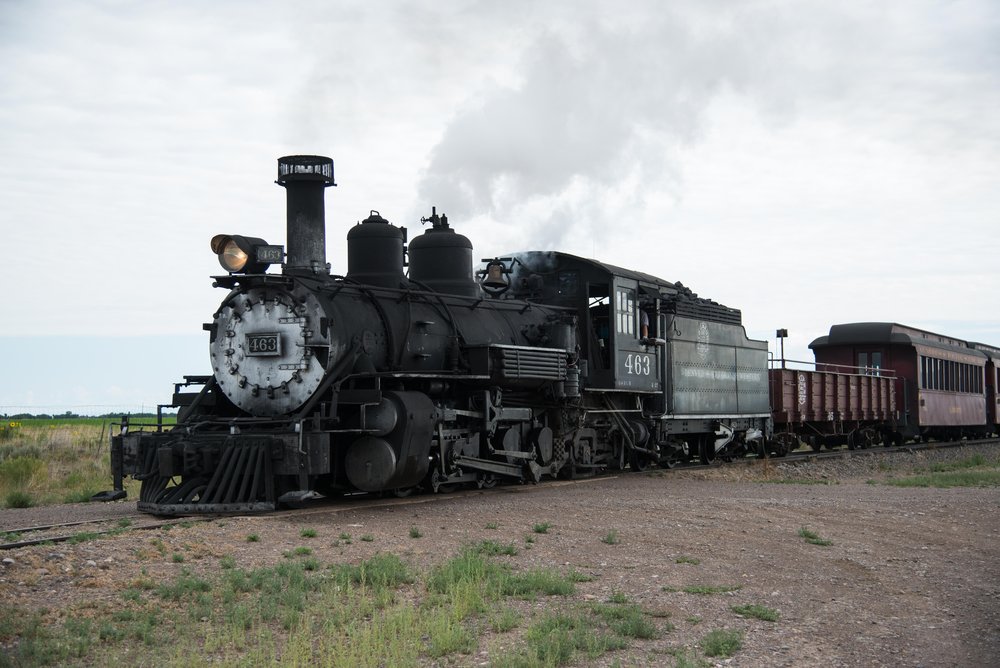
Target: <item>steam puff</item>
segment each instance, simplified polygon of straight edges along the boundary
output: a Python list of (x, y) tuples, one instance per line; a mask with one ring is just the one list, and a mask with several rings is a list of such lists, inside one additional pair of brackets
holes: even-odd
[(627, 206), (639, 198), (634, 184), (655, 184), (666, 190), (677, 187), (678, 173), (671, 158), (677, 146), (696, 140), (708, 103), (724, 85), (744, 86), (753, 65), (747, 38), (740, 38), (724, 23), (697, 37), (681, 22), (662, 20), (655, 25), (616, 31), (590, 26), (573, 35), (546, 34), (539, 37), (523, 56), (525, 77), (520, 88), (497, 88), (483, 97), (478, 105), (457, 115), (434, 150), (420, 188), (422, 201), (448, 202), (449, 215), (465, 218), (485, 215), (502, 221), (531, 211), (535, 243), (557, 244), (568, 231), (567, 223), (574, 222), (576, 234), (608, 199)]

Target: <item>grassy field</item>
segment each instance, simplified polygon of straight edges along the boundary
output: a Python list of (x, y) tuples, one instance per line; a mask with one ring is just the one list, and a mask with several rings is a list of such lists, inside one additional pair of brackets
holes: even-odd
[(902, 487), (935, 487), (939, 488), (956, 487), (975, 487), (1000, 486), (1000, 456), (987, 457), (981, 454), (977, 454), (954, 462), (937, 463), (905, 476), (886, 480), (886, 484)]
[[(87, 501), (94, 493), (112, 488), (109, 448), (111, 432), (117, 433), (117, 421), (108, 418), (42, 419), (4, 420), (0, 425), (0, 504), (6, 507), (15, 507)], [(137, 485), (129, 490), (130, 496), (138, 493)]]
[[(196, 666), (208, 661), (223, 666), (316, 665), (354, 667), (441, 665), (482, 665), (484, 649), (492, 666), (531, 668), (590, 664), (606, 653), (631, 647), (638, 641), (658, 638), (674, 630), (669, 611), (644, 608), (617, 591), (604, 601), (574, 599), (578, 584), (594, 579), (571, 569), (531, 568), (516, 570), (499, 558), (519, 555), (518, 545), (484, 541), (466, 545), (457, 555), (426, 570), (416, 569), (394, 554), (381, 553), (359, 563), (322, 563), (307, 549), (292, 550), (276, 565), (248, 569), (238, 568), (231, 555), (199, 574), (182, 564), (173, 579), (158, 582), (146, 575), (121, 583), (119, 600), (95, 600), (80, 604), (71, 614), (52, 616), (45, 611), (18, 610), (0, 620), (0, 640), (9, 643), (9, 653), (0, 648), (0, 665), (99, 665), (134, 664), (138, 654), (144, 665)], [(730, 657), (742, 644), (741, 632), (705, 629), (704, 656)], [(659, 654), (659, 665), (711, 666), (692, 646), (672, 649), (673, 662)], [(733, 606), (731, 616), (775, 621), (778, 613), (761, 605)], [(136, 556), (151, 563), (168, 558), (167, 550), (148, 549)], [(164, 545), (156, 536), (149, 541), (154, 548)], [(183, 522), (172, 531), (184, 531)]]

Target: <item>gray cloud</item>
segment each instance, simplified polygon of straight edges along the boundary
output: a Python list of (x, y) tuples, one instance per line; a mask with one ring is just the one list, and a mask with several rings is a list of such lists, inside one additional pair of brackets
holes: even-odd
[[(551, 248), (565, 242), (567, 234), (593, 234), (608, 217), (642, 216), (643, 189), (683, 197), (683, 150), (702, 139), (707, 115), (723, 94), (740, 96), (757, 111), (760, 124), (780, 129), (802, 118), (821, 119), (877, 141), (918, 147), (929, 153), (960, 150), (974, 137), (996, 148), (1000, 123), (981, 112), (998, 104), (997, 12), (977, 3), (917, 3), (896, 11), (892, 5), (833, 9), (826, 4), (736, 3), (678, 6), (672, 11), (637, 2), (609, 25), (588, 14), (589, 19), (537, 33), (518, 65), (521, 81), (488, 86), (455, 115), (432, 152), (419, 188), (422, 201), (449, 202), (453, 217), (482, 217), (530, 228), (527, 242)], [(610, 193), (617, 192), (625, 209), (608, 208)], [(982, 152), (982, 144), (965, 147)], [(525, 223), (524, 213), (536, 214)], [(972, 134), (970, 124), (983, 130)]]

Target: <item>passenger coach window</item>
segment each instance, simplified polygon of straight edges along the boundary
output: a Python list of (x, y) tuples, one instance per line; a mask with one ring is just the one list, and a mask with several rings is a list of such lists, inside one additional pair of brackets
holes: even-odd
[(924, 356), (920, 356), (920, 388), (962, 393), (983, 394), (983, 371), (979, 366)]
[[(882, 365), (882, 352), (860, 352), (858, 355), (857, 366), (861, 369), (861, 373), (873, 376), (879, 376)], [(870, 356), (870, 364), (869, 361), (869, 354)]]

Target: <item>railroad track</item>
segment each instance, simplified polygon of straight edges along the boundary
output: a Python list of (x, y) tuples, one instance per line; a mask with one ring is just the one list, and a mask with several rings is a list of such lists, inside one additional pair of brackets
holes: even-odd
[[(9, 529), (0, 533), (8, 536), (17, 535), (18, 539), (0, 544), (0, 551), (48, 543), (70, 542), (84, 535), (88, 538), (116, 535), (129, 531), (158, 529), (167, 526), (212, 521), (229, 515), (189, 516), (151, 520), (151, 516), (144, 514), (136, 514), (112, 519), (95, 519)], [(345, 503), (345, 497), (330, 498), (303, 508), (280, 510), (263, 515), (254, 515), (261, 520), (285, 519), (321, 513), (331, 513), (424, 504), (465, 498), (486, 493), (525, 493), (537, 488), (535, 485), (501, 486), (485, 489), (467, 489), (441, 494), (428, 494), (402, 498), (376, 497), (358, 494), (353, 502)], [(612, 480), (621, 473), (576, 480), (562, 481), (549, 481), (543, 486), (547, 489), (561, 486), (585, 484), (590, 482)], [(25, 534), (33, 534), (31, 538), (19, 539)], [(139, 519), (142, 523), (131, 523)], [(73, 532), (65, 533), (72, 528)]]
[[(925, 450), (948, 449), (958, 447), (983, 445), (992, 446), (1000, 446), (1000, 438), (987, 438), (971, 440), (913, 443), (900, 446), (878, 446), (856, 450), (842, 449), (814, 451), (798, 450), (778, 459), (783, 462), (796, 461), (811, 461), (825, 459), (848, 458), (856, 456), (868, 456), (898, 452), (906, 452), (910, 453)], [(744, 460), (748, 462), (763, 461), (762, 457)]]
[[(183, 518), (152, 519), (149, 515), (137, 513), (108, 519), (100, 518), (8, 529), (0, 534), (18, 538), (0, 544), (0, 550), (8, 550), (46, 543), (70, 542), (83, 536), (87, 538), (115, 535), (128, 531), (156, 529), (181, 523), (207, 522), (218, 519), (219, 515), (187, 516)], [(265, 519), (284, 519), (315, 514), (417, 505), (457, 499), (488, 493), (529, 493), (538, 487), (534, 485), (503, 485), (487, 489), (462, 489), (443, 494), (426, 494), (403, 498), (381, 497), (359, 494), (354, 497), (340, 497), (328, 499), (303, 508), (276, 511), (259, 517)], [(917, 443), (900, 446), (883, 446), (852, 450), (843, 449), (816, 451), (796, 451), (782, 458), (748, 458), (731, 461), (747, 466), (753, 466), (766, 461), (788, 463), (870, 456), (898, 452), (913, 452), (977, 445), (1000, 446), (1000, 439), (991, 438), (962, 441)], [(626, 470), (582, 479), (547, 481), (541, 486), (547, 489), (614, 479), (621, 476), (644, 473)], [(671, 470), (689, 471), (713, 468), (724, 464), (718, 461), (711, 464), (683, 464)]]
[[(155, 520), (151, 521), (148, 515), (137, 514), (111, 519), (95, 519), (45, 525), (32, 526), (5, 530), (4, 535), (18, 537), (10, 542), (0, 543), (0, 550), (7, 550), (46, 543), (70, 542), (76, 539), (115, 535), (128, 531), (157, 529), (167, 525), (177, 525), (180, 520), (175, 519)], [(191, 522), (207, 521), (216, 517), (190, 517), (180, 521)], [(140, 523), (132, 523), (132, 519), (145, 520)], [(30, 534), (31, 538), (20, 539), (26, 534)], [(70, 533), (65, 532), (71, 528), (78, 529)]]

